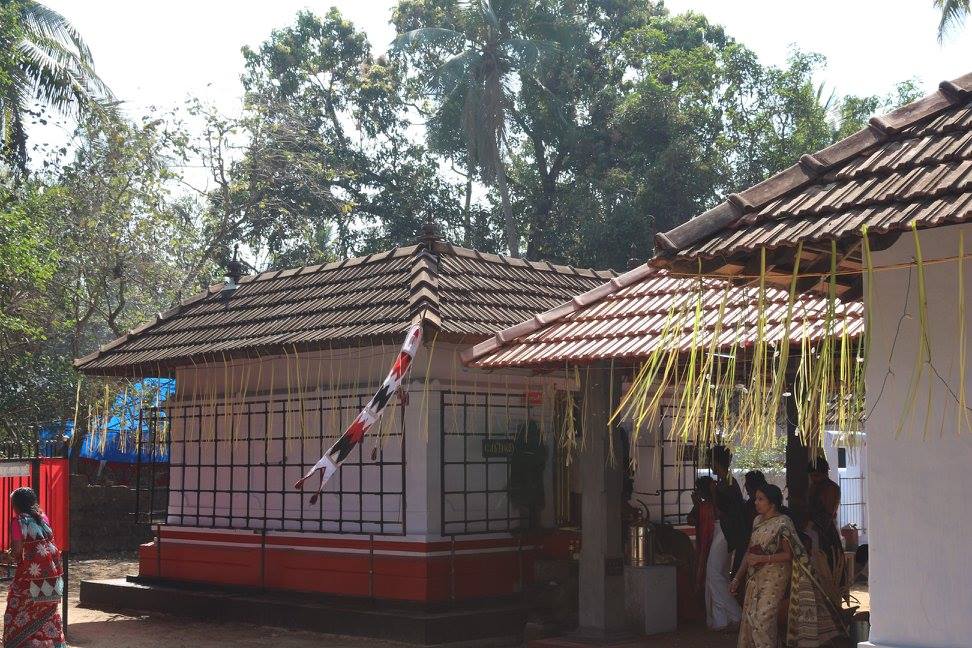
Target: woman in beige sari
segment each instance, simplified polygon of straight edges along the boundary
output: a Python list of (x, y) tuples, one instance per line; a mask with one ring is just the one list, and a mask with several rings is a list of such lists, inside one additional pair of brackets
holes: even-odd
[[(782, 492), (775, 485), (765, 485), (756, 490), (755, 504), (758, 515), (755, 521), (748, 551), (730, 587), (735, 593), (747, 572), (751, 572), (747, 584), (738, 644), (738, 648), (777, 648), (782, 645), (792, 648), (814, 648), (828, 644), (845, 633), (838, 628), (839, 611), (831, 608), (829, 600), (819, 592), (819, 586), (791, 519), (782, 512)], [(784, 637), (780, 637), (781, 618), (785, 618)]]

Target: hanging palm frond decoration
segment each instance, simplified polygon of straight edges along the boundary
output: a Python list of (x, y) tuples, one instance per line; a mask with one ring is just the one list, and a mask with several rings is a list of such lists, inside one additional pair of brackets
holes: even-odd
[(635, 370), (631, 386), (621, 398), (611, 420), (630, 419), (635, 438), (647, 420), (660, 420), (662, 405), (670, 400), (675, 405), (668, 436), (680, 446), (738, 442), (765, 449), (776, 443), (784, 417), (783, 401), (791, 397), (796, 399), (799, 435), (809, 447), (821, 445), (827, 429), (860, 430), (864, 412), (864, 341), (861, 306), (842, 303), (837, 296), (838, 250), (834, 241), (829, 252), (829, 271), (819, 278), (826, 290), (826, 297), (800, 295), (802, 245), (798, 248), (786, 291), (770, 286), (767, 277), (767, 251), (759, 251), (759, 273), (749, 286), (731, 285), (699, 275), (691, 280), (695, 286), (672, 305), (650, 352)]

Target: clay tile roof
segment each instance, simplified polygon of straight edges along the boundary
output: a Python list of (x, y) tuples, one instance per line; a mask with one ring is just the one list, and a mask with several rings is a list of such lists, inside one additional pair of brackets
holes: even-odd
[(550, 308), (613, 277), (615, 273), (556, 266), (482, 253), (435, 241), (432, 250), (416, 245), (322, 265), (261, 273), (242, 278), (234, 291), (224, 291), (222, 284), (215, 285), (73, 363), (83, 373), (109, 375), (169, 375), (175, 366), (238, 356), (279, 353), (284, 349), (359, 345), (401, 335), (412, 322), (422, 320), (449, 339), (477, 340)]
[[(607, 360), (635, 360), (647, 357), (661, 345), (671, 351), (673, 342), (666, 343), (662, 333), (672, 313), (681, 327), (681, 335), (667, 338), (677, 340), (678, 349), (688, 351), (692, 344), (696, 306), (702, 289), (702, 316), (698, 344), (711, 345), (713, 335), (719, 330), (718, 347), (745, 346), (756, 340), (759, 287), (735, 286), (724, 280), (677, 276), (646, 264), (611, 280), (553, 309), (500, 332), (464, 352), (461, 357), (466, 364), (486, 368), (515, 367), (559, 367)], [(827, 299), (805, 294), (795, 302), (789, 338), (796, 344), (805, 336), (812, 340), (822, 338), (827, 328)], [(770, 342), (783, 340), (789, 292), (768, 286), (765, 294), (766, 332), (764, 336)], [(831, 332), (839, 335), (845, 331), (854, 338), (863, 333), (863, 306), (858, 302), (844, 304), (837, 301)], [(723, 309), (722, 324), (718, 324), (720, 309)]]
[(962, 222), (972, 217), (972, 72), (953, 81), (942, 82), (937, 92), (871, 121), (866, 129), (811, 155), (804, 155), (795, 165), (744, 191), (729, 196), (722, 204), (655, 238), (659, 253), (656, 262), (662, 265), (690, 259), (724, 259), (745, 257), (760, 248), (792, 247), (798, 243), (859, 237), (863, 225), (876, 234), (904, 231), (914, 220), (919, 228)]

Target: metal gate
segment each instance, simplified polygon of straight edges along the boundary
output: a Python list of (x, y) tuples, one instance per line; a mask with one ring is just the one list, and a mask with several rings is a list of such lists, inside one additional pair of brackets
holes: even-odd
[[(7, 547), (11, 545), (11, 528), (8, 521), (13, 519), (13, 511), (8, 494), (19, 487), (30, 487), (37, 493), (38, 502), (50, 520), (54, 535), (54, 542), (62, 552), (63, 568), (62, 622), (66, 630), (68, 622), (69, 561), (70, 543), (70, 470), (67, 444), (63, 442), (41, 443), (35, 430), (29, 442), (10, 441), (0, 444), (0, 521), (0, 546)], [(12, 580), (16, 566), (6, 562), (0, 568), (0, 580), (7, 581)]]

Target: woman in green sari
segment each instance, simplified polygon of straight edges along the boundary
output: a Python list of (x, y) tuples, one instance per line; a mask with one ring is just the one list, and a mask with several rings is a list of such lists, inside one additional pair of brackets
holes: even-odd
[(738, 648), (814, 648), (830, 644), (833, 640), (846, 634), (841, 628), (840, 613), (822, 593), (792, 520), (783, 512), (781, 490), (773, 485), (766, 485), (756, 489), (755, 504), (758, 515), (755, 521), (748, 551), (730, 587), (735, 594), (747, 572), (751, 572), (747, 584), (738, 644)]

